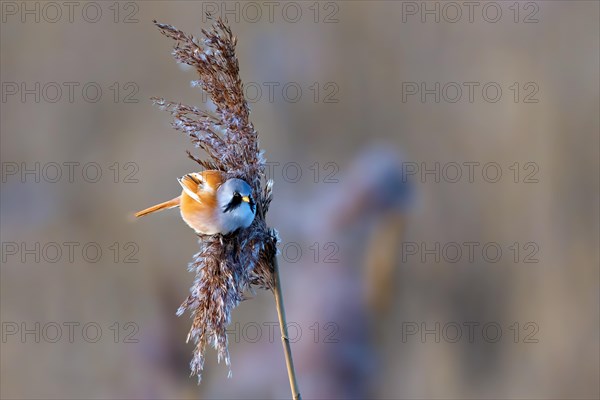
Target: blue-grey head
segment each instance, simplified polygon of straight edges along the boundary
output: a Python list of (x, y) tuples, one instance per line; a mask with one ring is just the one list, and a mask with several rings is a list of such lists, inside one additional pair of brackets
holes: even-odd
[(253, 222), (256, 212), (256, 205), (252, 195), (252, 189), (248, 183), (241, 179), (233, 178), (223, 183), (217, 190), (217, 205), (220, 210), (220, 217), (221, 233), (229, 233), (241, 228), (247, 228)]

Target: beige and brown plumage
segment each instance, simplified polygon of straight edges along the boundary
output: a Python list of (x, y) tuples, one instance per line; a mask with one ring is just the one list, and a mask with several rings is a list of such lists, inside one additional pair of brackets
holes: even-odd
[[(179, 207), (182, 219), (193, 229), (198, 233), (208, 235), (219, 233), (228, 233), (239, 228), (245, 228), (251, 223), (255, 213), (254, 202), (251, 196), (251, 189), (247, 183), (238, 179), (227, 179), (223, 172), (214, 170), (201, 171), (187, 174), (178, 179), (182, 189), (181, 195), (175, 198), (140, 211), (135, 214), (136, 218), (162, 210)], [(246, 208), (238, 209), (243, 202), (248, 203), (249, 212)], [(221, 191), (226, 182), (227, 186), (222, 194)]]

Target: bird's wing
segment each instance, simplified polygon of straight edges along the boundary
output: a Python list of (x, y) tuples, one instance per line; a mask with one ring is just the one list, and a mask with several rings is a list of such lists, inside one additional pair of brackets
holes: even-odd
[(207, 170), (197, 175), (203, 184), (203, 189), (207, 191), (216, 191), (221, 185), (225, 180), (225, 175), (223, 172), (215, 170)]
[(201, 202), (200, 198), (198, 194), (199, 190), (199, 186), (202, 185), (202, 181), (200, 181), (197, 177), (192, 174), (187, 174), (177, 179), (181, 186), (187, 195), (197, 201)]
[(217, 206), (217, 190), (221, 185), (225, 181), (226, 177), (224, 173), (220, 171), (214, 170), (205, 170), (200, 175), (200, 179), (202, 183), (201, 190), (199, 190), (199, 194), (200, 200), (207, 208), (211, 209), (215, 209)]
[(211, 206), (216, 205), (216, 191), (223, 182), (225, 178), (225, 174), (221, 171), (207, 170), (200, 173), (193, 173), (187, 174), (178, 179), (180, 184), (187, 195), (196, 201)]

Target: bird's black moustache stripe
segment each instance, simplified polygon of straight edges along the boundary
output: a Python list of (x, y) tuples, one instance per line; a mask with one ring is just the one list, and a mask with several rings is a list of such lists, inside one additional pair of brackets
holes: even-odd
[(225, 206), (223, 213), (228, 212), (229, 212), (237, 208), (241, 205), (242, 201), (241, 198), (235, 197)]
[[(242, 196), (234, 196), (230, 202), (225, 206), (223, 212), (229, 212), (237, 208), (241, 205), (243, 201), (241, 197)], [(253, 214), (255, 211), (255, 204), (253, 200), (254, 199), (250, 199), (249, 205), (252, 212)]]

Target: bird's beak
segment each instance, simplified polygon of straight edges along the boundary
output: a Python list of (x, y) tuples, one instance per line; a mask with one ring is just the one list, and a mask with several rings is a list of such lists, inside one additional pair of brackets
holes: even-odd
[(249, 203), (250, 201), (250, 200), (249, 196), (243, 196), (242, 199), (242, 201)]

